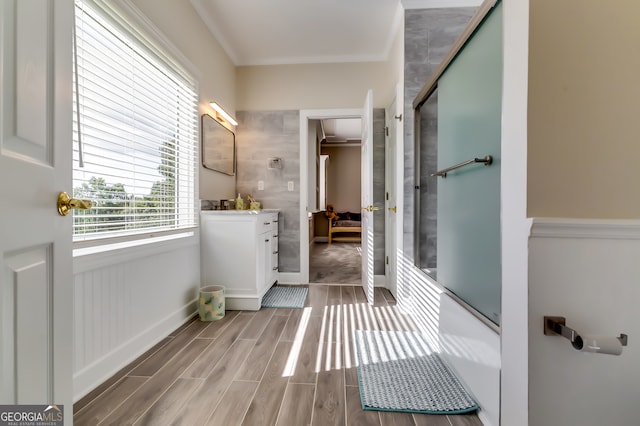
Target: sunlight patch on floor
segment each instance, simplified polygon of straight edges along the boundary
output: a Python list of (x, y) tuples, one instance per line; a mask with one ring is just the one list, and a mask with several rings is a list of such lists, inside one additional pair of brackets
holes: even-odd
[(312, 309), (311, 307), (305, 307), (303, 311), (289, 355), (283, 372), (282, 377), (290, 377), (294, 375), (300, 352), (311, 313)]

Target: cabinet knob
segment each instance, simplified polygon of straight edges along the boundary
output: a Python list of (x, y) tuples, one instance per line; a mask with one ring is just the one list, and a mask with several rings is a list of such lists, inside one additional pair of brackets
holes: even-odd
[(272, 267), (273, 271), (277, 271), (278, 269), (278, 267), (273, 267), (273, 269)]
[(273, 251), (273, 254), (278, 254), (278, 251)]
[(273, 235), (273, 238), (277, 238), (278, 237), (277, 233), (276, 235)]
[(269, 242), (270, 240), (269, 239), (265, 239), (265, 242)]
[(272, 222), (277, 223), (279, 222), (279, 220), (275, 220)]
[(265, 222), (262, 224), (266, 225), (270, 225), (270, 222)]

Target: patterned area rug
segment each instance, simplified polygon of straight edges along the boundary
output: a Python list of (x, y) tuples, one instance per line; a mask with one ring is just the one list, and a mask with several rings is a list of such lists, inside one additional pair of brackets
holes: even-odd
[(458, 380), (436, 353), (431, 350), (429, 344), (420, 333), (414, 332), (386, 331), (372, 331), (354, 330), (357, 371), (362, 406), (364, 410), (395, 411), (434, 414), (458, 414), (472, 412), (479, 408), (477, 404), (466, 391)]
[(262, 307), (279, 308), (303, 308), (308, 294), (308, 288), (304, 287), (288, 287), (274, 286), (267, 291), (262, 300)]

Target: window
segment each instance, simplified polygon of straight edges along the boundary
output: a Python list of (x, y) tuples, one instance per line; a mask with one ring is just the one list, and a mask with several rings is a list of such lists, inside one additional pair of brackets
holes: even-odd
[(194, 227), (196, 223), (195, 183), (197, 163), (198, 117), (196, 84), (181, 67), (139, 31), (107, 7), (102, 8), (99, 1), (76, 0), (76, 48), (74, 88), (74, 120), (73, 183), (74, 198), (91, 199), (94, 207), (90, 210), (74, 212), (73, 241), (90, 240), (107, 237), (139, 235)]

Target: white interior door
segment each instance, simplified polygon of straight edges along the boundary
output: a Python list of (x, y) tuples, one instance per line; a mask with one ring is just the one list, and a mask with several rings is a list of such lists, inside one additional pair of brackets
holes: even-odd
[(372, 176), (373, 162), (373, 95), (371, 90), (368, 90), (365, 100), (362, 115), (361, 165), (361, 178), (362, 232), (362, 285), (370, 305), (374, 303), (374, 260), (373, 256), (374, 252), (373, 203), (373, 180)]
[(399, 115), (396, 111), (397, 99), (395, 99), (386, 111), (386, 124), (387, 130), (385, 148), (385, 183), (386, 195), (385, 224), (385, 251), (387, 260), (385, 266), (386, 285), (396, 300), (398, 299), (397, 292), (397, 247), (396, 230), (397, 202), (396, 179), (396, 153), (397, 147), (396, 128), (397, 126), (395, 117)]
[(2, 106), (0, 112), (0, 200), (4, 201), (0, 214), (0, 404), (48, 404), (64, 405), (65, 424), (72, 425), (72, 322), (73, 312), (71, 232), (72, 216), (59, 217), (56, 206), (59, 191), (71, 192), (72, 92), (72, 55), (73, 2), (69, 0), (3, 0), (0, 4), (0, 88)]

